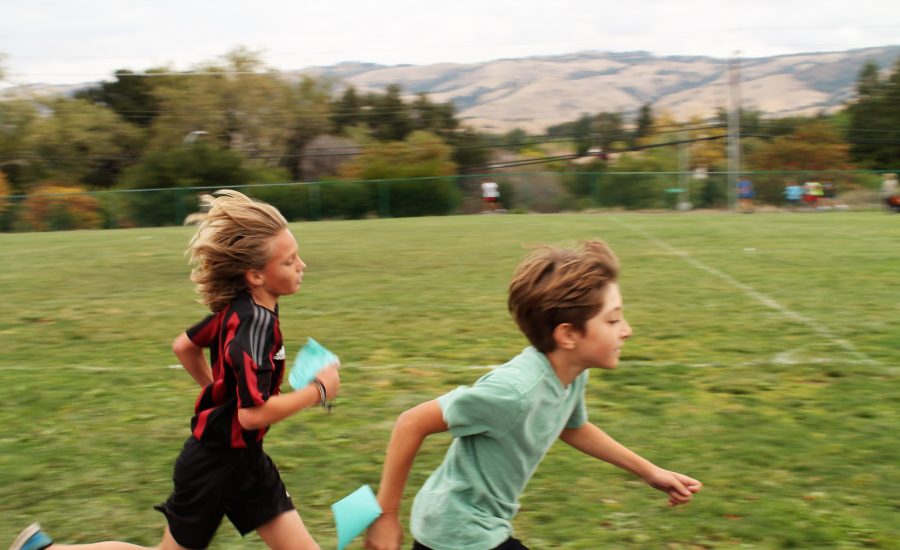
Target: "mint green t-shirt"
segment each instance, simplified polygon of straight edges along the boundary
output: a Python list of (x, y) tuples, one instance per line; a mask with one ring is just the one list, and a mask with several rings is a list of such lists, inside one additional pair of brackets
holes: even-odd
[(567, 387), (563, 386), (545, 355), (529, 346), (511, 361), (481, 377), (472, 387), (461, 386), (438, 398), (444, 419), (454, 439), (441, 465), (432, 473), (418, 493), (412, 506), (411, 531), (417, 541), (434, 550), (484, 550), (496, 547), (512, 535), (511, 521), (519, 507), (518, 499), (543, 457), (565, 428), (576, 428), (588, 421), (583, 395), (588, 376), (586, 370)]

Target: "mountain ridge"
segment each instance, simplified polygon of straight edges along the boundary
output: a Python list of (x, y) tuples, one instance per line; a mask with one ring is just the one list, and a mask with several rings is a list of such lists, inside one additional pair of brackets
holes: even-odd
[[(478, 63), (439, 63), (427, 65), (382, 65), (371, 63), (347, 62), (325, 67), (310, 67), (293, 73), (335, 78), (361, 92), (381, 91), (389, 84), (398, 84), (410, 95), (426, 91), (434, 101), (453, 101), (463, 123), (487, 131), (506, 131), (517, 127), (533, 132), (543, 131), (548, 126), (576, 119), (583, 113), (607, 111), (634, 114), (644, 103), (651, 103), (655, 110), (668, 112), (681, 121), (691, 117), (708, 118), (728, 105), (730, 59), (693, 55), (658, 56), (645, 51), (615, 52), (584, 51), (560, 55), (502, 59)], [(882, 70), (889, 70), (900, 56), (900, 46), (883, 46), (832, 52), (814, 52), (738, 59), (742, 105), (770, 116), (807, 115), (838, 110), (852, 97), (857, 76), (867, 60), (875, 61)]]
[[(482, 131), (503, 132), (516, 128), (539, 134), (552, 125), (577, 119), (582, 113), (619, 112), (631, 117), (643, 104), (651, 104), (655, 112), (666, 112), (678, 120), (707, 119), (729, 106), (729, 65), (735, 61), (739, 67), (741, 104), (744, 108), (757, 110), (768, 116), (808, 115), (839, 110), (853, 96), (856, 80), (865, 62), (872, 60), (887, 73), (900, 58), (900, 44), (840, 51), (796, 53), (773, 56), (730, 59), (698, 55), (659, 56), (645, 51), (606, 52), (586, 51), (469, 63), (444, 62), (425, 65), (387, 65), (355, 61), (280, 72), (287, 79), (297, 79), (301, 74), (338, 80), (337, 92), (352, 84), (360, 92), (383, 92), (388, 84), (400, 84), (405, 94), (427, 93), (434, 102), (453, 102), (462, 123)], [(95, 83), (60, 85), (29, 84), (0, 90), (0, 100), (60, 95), (68, 96)]]

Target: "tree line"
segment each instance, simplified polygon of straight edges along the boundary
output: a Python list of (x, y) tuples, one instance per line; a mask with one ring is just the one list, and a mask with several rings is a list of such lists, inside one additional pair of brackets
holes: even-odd
[[(438, 177), (503, 170), (504, 162), (520, 171), (525, 164), (559, 172), (680, 170), (702, 167), (710, 171), (727, 170), (724, 135), (727, 116), (722, 111), (712, 120), (677, 121), (646, 103), (631, 120), (622, 113), (584, 113), (572, 121), (550, 127), (538, 137), (517, 129), (504, 134), (485, 134), (461, 124), (453, 104), (432, 101), (425, 93), (407, 97), (398, 85), (388, 85), (383, 92), (360, 92), (331, 78), (303, 76), (291, 80), (266, 67), (257, 53), (239, 48), (182, 74), (163, 67), (142, 71), (118, 70), (113, 78), (65, 98), (0, 101), (0, 195), (26, 196), (48, 190), (173, 189), (209, 185), (334, 180), (352, 181)], [(855, 97), (839, 112), (808, 117), (768, 118), (747, 109), (740, 116), (747, 170), (796, 170), (897, 169), (900, 161), (900, 59), (889, 72), (869, 62), (859, 74)], [(146, 214), (140, 223), (172, 223)], [(570, 184), (569, 190), (578, 197), (579, 184)], [(586, 156), (589, 162), (569, 162)], [(151, 212), (154, 204), (141, 207)]]

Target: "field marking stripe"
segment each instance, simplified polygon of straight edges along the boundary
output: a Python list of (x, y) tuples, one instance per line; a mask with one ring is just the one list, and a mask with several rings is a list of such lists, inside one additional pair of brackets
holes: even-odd
[(879, 361), (871, 358), (859, 350), (850, 342), (816, 321), (787, 307), (750, 286), (721, 271), (705, 264), (694, 258), (688, 253), (677, 249), (660, 239), (643, 230), (630, 225), (617, 218), (612, 218), (616, 223), (636, 233), (657, 246), (680, 258), (690, 265), (722, 280), (732, 286), (741, 290), (764, 305), (781, 313), (788, 318), (807, 326), (820, 335), (843, 348), (848, 352), (854, 355), (864, 363), (880, 365)]

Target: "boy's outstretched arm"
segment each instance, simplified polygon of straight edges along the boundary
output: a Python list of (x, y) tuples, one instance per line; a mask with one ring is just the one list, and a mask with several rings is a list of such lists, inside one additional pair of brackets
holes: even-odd
[(668, 494), (670, 506), (688, 503), (692, 498), (693, 493), (700, 491), (702, 487), (701, 482), (687, 476), (660, 468), (619, 443), (598, 427), (588, 422), (577, 428), (564, 430), (560, 436), (563, 441), (588, 455), (605, 461), (632, 473), (646, 481), (649, 485)]
[(387, 450), (377, 497), (383, 513), (368, 529), (364, 547), (370, 550), (398, 550), (402, 541), (403, 533), (398, 514), (404, 489), (415, 458), (426, 436), (435, 433), (447, 431), (448, 427), (443, 418), (443, 413), (436, 399), (421, 404), (401, 414), (393, 430)]
[(202, 347), (198, 346), (191, 341), (187, 334), (183, 332), (175, 339), (172, 345), (173, 351), (181, 363), (192, 377), (201, 387), (205, 387), (213, 382), (212, 372), (208, 364)]
[[(257, 406), (238, 409), (238, 421), (244, 429), (250, 430), (272, 425), (287, 418), (303, 409), (320, 403), (320, 395), (316, 386), (311, 383), (305, 387), (292, 392), (273, 395), (261, 405)], [(317, 373), (316, 378), (324, 385), (328, 400), (337, 396), (340, 385), (340, 380), (338, 370), (339, 363), (334, 363)]]

